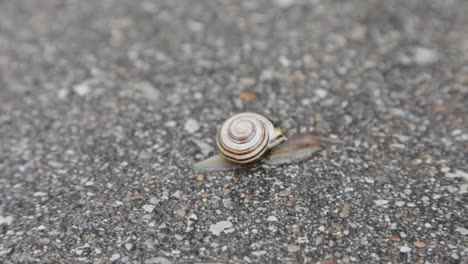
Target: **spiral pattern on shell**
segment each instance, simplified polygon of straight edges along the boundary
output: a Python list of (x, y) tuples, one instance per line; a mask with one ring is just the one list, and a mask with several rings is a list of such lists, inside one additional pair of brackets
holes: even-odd
[(225, 158), (233, 162), (240, 163), (249, 163), (260, 159), (266, 151), (272, 147), (272, 142), (282, 136), (281, 132), (273, 124), (270, 120), (258, 114), (252, 113), (242, 113), (233, 116), (226, 121), (218, 132), (217, 139), (217, 145), (220, 152)]

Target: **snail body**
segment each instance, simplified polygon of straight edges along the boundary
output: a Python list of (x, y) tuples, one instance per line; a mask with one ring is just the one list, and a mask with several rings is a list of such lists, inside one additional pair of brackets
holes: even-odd
[(269, 119), (261, 115), (254, 113), (247, 112), (234, 115), (226, 120), (218, 131), (216, 138), (216, 143), (219, 154), (206, 159), (195, 164), (196, 169), (204, 171), (219, 171), (246, 168), (253, 168), (264, 164), (272, 166), (295, 163), (311, 157), (324, 143), (343, 143), (342, 141), (319, 136), (313, 132), (306, 132), (292, 135), (288, 140), (279, 127), (275, 126)]
[(247, 112), (248, 113), (243, 113), (237, 114), (227, 119), (219, 130), (216, 139), (218, 149), (221, 155), (226, 159), (232, 162), (242, 164), (251, 163), (262, 159), (267, 152), (275, 146), (285, 141), (286, 139), (281, 130), (277, 127), (267, 118), (259, 114)]

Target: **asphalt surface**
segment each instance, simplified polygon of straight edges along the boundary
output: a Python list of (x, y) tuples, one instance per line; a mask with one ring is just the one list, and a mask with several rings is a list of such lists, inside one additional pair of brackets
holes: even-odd
[[(468, 113), (468, 1), (462, 0), (311, 1), (301, 0), (249, 1), (182, 1), (0, 0), (0, 263), (420, 263), (467, 263)], [(244, 111), (260, 112), (280, 123), (290, 134), (309, 130), (344, 140), (345, 144), (325, 147), (311, 159), (299, 164), (245, 171), (200, 174), (193, 171), (193, 163), (213, 155), (216, 129), (229, 115)]]

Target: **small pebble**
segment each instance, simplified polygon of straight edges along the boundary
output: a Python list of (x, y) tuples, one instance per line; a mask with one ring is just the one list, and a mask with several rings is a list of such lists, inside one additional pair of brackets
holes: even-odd
[(449, 168), (448, 170), (440, 170), (443, 172), (445, 171), (445, 177), (450, 178), (461, 178), (465, 180), (466, 181), (468, 181), (468, 173), (461, 170), (455, 169), (453, 173), (449, 172)]
[(73, 91), (80, 96), (86, 96), (91, 90), (91, 89), (87, 84), (83, 83), (84, 84), (80, 84), (73, 86)]
[(144, 263), (147, 264), (171, 264), (174, 262), (169, 261), (167, 258), (163, 257), (150, 257), (152, 258), (145, 259)]
[(256, 81), (255, 80), (254, 78), (241, 78), (240, 81), (241, 84), (246, 87), (250, 87), (254, 85)]
[(188, 219), (192, 221), (194, 221), (198, 220), (198, 216), (195, 214), (193, 214), (189, 216)]
[(205, 175), (200, 173), (201, 174), (197, 174), (197, 181), (201, 182), (204, 181), (205, 177)]
[(253, 251), (251, 254), (257, 257), (259, 257), (266, 254), (268, 252), (264, 250), (260, 250), (262, 251)]
[(157, 100), (159, 98), (160, 94), (159, 90), (158, 90), (150, 83), (145, 81), (143, 82), (137, 82), (130, 85), (131, 87), (132, 88), (140, 92), (146, 98), (153, 101)]
[(289, 244), (287, 248), (288, 252), (294, 253), (295, 252), (299, 251), (300, 249), (300, 247), (296, 245), (292, 244)]
[(296, 0), (274, 0), (274, 3), (278, 6), (282, 8), (286, 8), (289, 7), (294, 4)]
[(386, 200), (375, 200), (374, 202), (377, 206), (381, 206), (386, 204), (390, 201)]
[(181, 191), (179, 190), (175, 191), (175, 192), (171, 194), (171, 197), (178, 199), (181, 199), (182, 195)]
[(350, 212), (351, 204), (346, 202), (343, 205), (343, 206), (340, 213), (340, 217), (345, 218), (349, 216), (350, 214)]
[(460, 129), (456, 129), (451, 132), (451, 136), (457, 136), (463, 133), (464, 132)]
[(399, 201), (395, 202), (395, 205), (399, 207), (401, 207), (405, 205), (405, 202), (403, 201)]
[(326, 97), (328, 93), (326, 90), (322, 89), (316, 89), (315, 92), (316, 96), (320, 99), (322, 99)]
[(428, 245), (424, 242), (420, 241), (416, 241), (414, 244), (415, 246), (419, 248), (423, 248), (427, 246)]
[(455, 231), (465, 236), (468, 235), (468, 229), (467, 229), (463, 227), (457, 227), (456, 226)]
[(421, 66), (425, 66), (430, 65), (438, 61), (439, 57), (437, 51), (423, 47), (415, 47), (413, 51), (413, 59), (415, 63)]
[(14, 219), (15, 218), (11, 216), (7, 216), (5, 217), (0, 215), (0, 225), (4, 224), (9, 225), (11, 225), (13, 223)]
[(143, 208), (146, 212), (150, 213), (154, 211), (155, 207), (154, 205), (147, 204), (143, 206)]
[(185, 124), (184, 126), (184, 130), (190, 134), (192, 134), (199, 130), (200, 127), (197, 121), (193, 119), (188, 119)]
[(240, 93), (239, 98), (245, 101), (250, 103), (254, 101), (256, 98), (256, 94), (254, 92), (250, 92), (247, 91)]
[(305, 237), (298, 237), (296, 241), (298, 244), (304, 244), (309, 243), (309, 240), (307, 236), (303, 236)]
[(114, 261), (118, 260), (120, 258), (120, 254), (116, 253), (112, 255), (110, 259), (111, 262)]
[(210, 154), (215, 152), (214, 148), (209, 144), (201, 140), (195, 139), (190, 140), (197, 145), (201, 153), (206, 157)]
[(223, 232), (227, 233), (225, 231), (233, 227), (233, 224), (229, 221), (221, 221), (214, 224), (210, 225), (209, 231), (215, 235), (218, 236)]
[(267, 219), (267, 221), (274, 222), (278, 221), (278, 218), (274, 216), (269, 216)]
[(411, 248), (407, 246), (403, 246), (399, 248), (400, 252), (405, 253), (407, 253), (411, 251)]
[(176, 126), (177, 124), (177, 122), (173, 121), (169, 121), (163, 124), (165, 125), (163, 126), (167, 127), (172, 128)]

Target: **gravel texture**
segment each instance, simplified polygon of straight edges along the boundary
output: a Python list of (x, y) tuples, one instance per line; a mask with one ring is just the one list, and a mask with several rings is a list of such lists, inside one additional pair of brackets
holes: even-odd
[[(468, 181), (468, 0), (337, 1), (299, 0), (244, 1), (42, 0), (0, 0), (0, 263), (236, 263), (467, 263), (467, 197)], [(311, 130), (346, 141), (344, 145), (327, 146), (310, 160), (299, 164), (246, 171), (201, 174), (193, 171), (192, 163), (213, 155), (216, 127), (231, 114), (243, 111), (253, 111), (265, 114), (281, 124), (290, 133)]]

